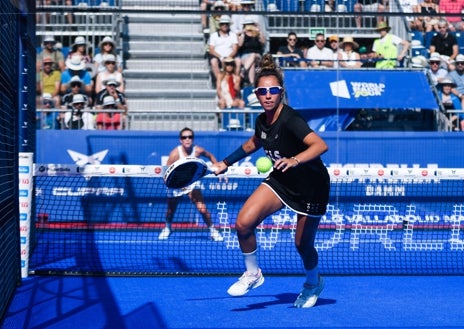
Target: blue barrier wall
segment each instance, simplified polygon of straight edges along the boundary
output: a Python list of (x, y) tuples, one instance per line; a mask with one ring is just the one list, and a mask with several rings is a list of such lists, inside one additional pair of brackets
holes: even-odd
[[(463, 168), (464, 133), (446, 132), (346, 132), (333, 133), (327, 132), (320, 135), (329, 143), (330, 150), (323, 156), (324, 162), (329, 166), (333, 164), (340, 164), (345, 166), (358, 165), (402, 166), (409, 167), (415, 166), (424, 167), (431, 165), (436, 165), (443, 168)], [(105, 164), (139, 164), (143, 165), (162, 164), (162, 158), (167, 156), (172, 149), (179, 144), (178, 132), (119, 131), (115, 132), (107, 131), (66, 131), (42, 130), (37, 132), (37, 147), (35, 163), (83, 164), (95, 162)], [(217, 159), (222, 159), (250, 136), (251, 132), (196, 132), (196, 143), (204, 147), (216, 155)], [(253, 162), (264, 153), (259, 151), (252, 155), (249, 161)]]

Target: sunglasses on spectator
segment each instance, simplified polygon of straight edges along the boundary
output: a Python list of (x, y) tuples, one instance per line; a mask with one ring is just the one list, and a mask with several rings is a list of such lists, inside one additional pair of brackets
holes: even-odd
[(436, 64), (439, 65), (440, 63), (440, 61), (430, 61), (431, 66), (432, 65)]
[(278, 86), (273, 86), (271, 87), (259, 87), (254, 89), (254, 92), (258, 95), (263, 96), (268, 94), (266, 93), (270, 93), (272, 95), (280, 94), (283, 89), (282, 87)]
[(315, 42), (318, 43), (322, 43), (326, 41), (324, 40), (320, 40), (316, 39)]
[(116, 63), (112, 61), (108, 61), (104, 63), (107, 64), (115, 65)]
[(193, 135), (185, 135), (180, 137), (182, 138), (180, 139), (184, 140), (189, 139), (193, 139)]
[(464, 62), (456, 62), (456, 65), (464, 65)]
[(103, 43), (102, 46), (106, 46), (109, 45), (113, 46), (113, 44), (111, 43)]
[(294, 38), (289, 38), (288, 41), (295, 41), (298, 39)]
[(49, 62), (46, 63), (43, 63), (44, 66), (51, 65), (53, 64)]
[(78, 83), (73, 83), (70, 85), (73, 89), (75, 87), (79, 87), (82, 86)]

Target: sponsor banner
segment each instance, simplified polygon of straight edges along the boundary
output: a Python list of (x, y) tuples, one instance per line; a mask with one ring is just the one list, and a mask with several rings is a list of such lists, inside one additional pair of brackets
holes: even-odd
[(30, 239), (31, 216), (32, 210), (33, 177), (33, 153), (24, 152), (20, 152), (18, 156), (19, 160), (18, 164), (19, 196), (20, 243), (21, 257), (21, 274), (23, 278), (28, 277), (28, 270)]
[[(285, 87), (289, 105), (298, 110), (349, 109), (360, 109), (364, 108), (371, 109), (381, 108), (402, 109), (418, 108), (435, 110), (439, 108), (431, 89), (426, 75), (420, 71), (382, 70), (373, 71), (367, 70), (313, 70), (309, 71), (287, 70), (285, 74)], [(416, 92), (421, 89), (421, 93)]]

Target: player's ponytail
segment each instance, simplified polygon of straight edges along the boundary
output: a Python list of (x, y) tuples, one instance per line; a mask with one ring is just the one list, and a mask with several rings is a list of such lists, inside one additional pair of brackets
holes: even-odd
[(259, 82), (260, 78), (268, 76), (275, 76), (277, 79), (280, 86), (283, 86), (283, 79), (282, 74), (280, 69), (274, 60), (272, 54), (268, 53), (264, 55), (263, 54), (262, 60), (261, 58), (260, 64), (256, 71), (256, 75), (254, 83), (254, 86), (257, 87)]

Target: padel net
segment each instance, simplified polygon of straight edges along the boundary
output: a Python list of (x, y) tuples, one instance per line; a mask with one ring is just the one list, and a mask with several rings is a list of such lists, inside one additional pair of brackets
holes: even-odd
[[(224, 238), (222, 242), (212, 241), (202, 219), (187, 196), (182, 196), (173, 223), (173, 231), (168, 240), (158, 240), (158, 234), (164, 226), (166, 207), (166, 187), (162, 178), (166, 168), (161, 166), (113, 165), (89, 165), (82, 167), (72, 165), (34, 164), (30, 189), (33, 193), (30, 221), (30, 241), (27, 252), (23, 251), (28, 273), (131, 275), (233, 275), (241, 273), (243, 265), (234, 226), (237, 215), (246, 199), (267, 175), (258, 173), (256, 167), (231, 167), (227, 175), (220, 176), (208, 175), (200, 180), (203, 194), (214, 224)], [(324, 274), (412, 274), (464, 274), (464, 169), (414, 168), (344, 168), (328, 167), (331, 178), (331, 193), (328, 211), (322, 219), (315, 244), (319, 252), (319, 269)], [(262, 221), (256, 231), (262, 267), (267, 274), (303, 274), (303, 268), (294, 246), (296, 215), (287, 207)]]

